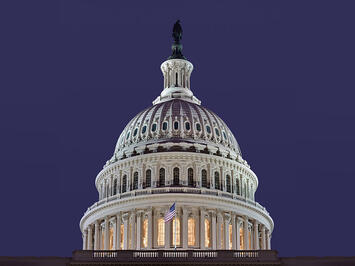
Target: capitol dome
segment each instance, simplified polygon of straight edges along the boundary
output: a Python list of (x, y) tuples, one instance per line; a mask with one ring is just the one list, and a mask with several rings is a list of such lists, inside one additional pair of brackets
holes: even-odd
[[(125, 127), (119, 137), (113, 154), (96, 177), (95, 184), (98, 191), (98, 201), (88, 208), (80, 222), (84, 250), (152, 250), (156, 249), (233, 250), (248, 250), (271, 249), (271, 235), (274, 226), (273, 221), (266, 209), (255, 201), (255, 193), (258, 186), (258, 178), (243, 158), (238, 144), (232, 132), (220, 117), (208, 109), (201, 106), (201, 102), (194, 95), (190, 87), (190, 79), (193, 66), (183, 55), (181, 42), (182, 30), (178, 21), (174, 26), (173, 32), (174, 42), (172, 46), (172, 54), (161, 66), (164, 78), (164, 87), (160, 95), (153, 101), (153, 105), (138, 113)], [(175, 217), (169, 217), (173, 213)]]

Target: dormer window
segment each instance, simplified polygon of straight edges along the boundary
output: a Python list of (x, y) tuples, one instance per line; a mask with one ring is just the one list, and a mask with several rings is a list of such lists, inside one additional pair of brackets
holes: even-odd
[(201, 130), (201, 125), (198, 123), (196, 123), (196, 129), (199, 133)]
[(168, 122), (164, 121), (166, 122), (163, 122), (162, 128), (165, 132), (167, 130), (168, 126)]
[(176, 121), (174, 123), (174, 130), (178, 130), (179, 128), (179, 123), (180, 122)]
[(157, 124), (155, 122), (152, 126), (152, 132), (155, 132), (157, 128)]
[(137, 127), (134, 131), (133, 136), (135, 137), (137, 135), (138, 129)]
[(185, 122), (185, 128), (188, 132), (190, 129), (190, 123), (189, 122)]
[(146, 125), (144, 125), (142, 129), (142, 134), (145, 134), (146, 132)]
[(126, 138), (126, 140), (128, 140), (130, 135), (130, 132), (128, 132)]
[(215, 127), (215, 132), (218, 137), (220, 136), (219, 130), (216, 128)]
[(209, 125), (207, 125), (206, 128), (207, 133), (210, 134), (211, 134), (211, 129)]

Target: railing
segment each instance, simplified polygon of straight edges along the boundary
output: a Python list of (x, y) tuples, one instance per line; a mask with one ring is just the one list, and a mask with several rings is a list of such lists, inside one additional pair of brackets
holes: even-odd
[(87, 211), (89, 211), (100, 205), (113, 201), (117, 199), (121, 199), (138, 196), (142, 196), (150, 194), (176, 193), (202, 194), (209, 195), (218, 196), (245, 202), (246, 203), (264, 211), (264, 212), (268, 213), (265, 207), (254, 201), (232, 193), (226, 192), (219, 190), (210, 189), (206, 188), (196, 188), (181, 186), (183, 187), (175, 187), (166, 187), (148, 188), (135, 190), (126, 192), (121, 194), (117, 194), (100, 200), (88, 208)]
[(266, 262), (270, 264), (280, 264), (280, 261), (277, 255), (277, 251), (271, 250), (127, 250), (105, 251), (81, 250), (73, 251), (73, 261), (83, 261), (87, 262), (94, 261), (105, 261), (128, 262), (138, 262), (142, 261), (147, 262), (166, 262), (171, 261), (200, 262), (209, 261), (222, 262), (238, 262), (242, 261), (251, 262)]

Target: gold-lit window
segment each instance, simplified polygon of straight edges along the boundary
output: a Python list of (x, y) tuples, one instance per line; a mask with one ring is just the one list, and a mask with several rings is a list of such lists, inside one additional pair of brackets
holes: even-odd
[[(180, 245), (180, 220), (181, 219), (177, 218), (172, 220), (172, 231), (173, 237), (171, 238), (172, 240), (172, 245), (176, 245), (175, 244), (178, 246)], [(176, 244), (175, 241), (175, 237), (176, 239)]]
[(240, 238), (240, 250), (244, 250), (244, 232), (243, 227), (240, 227), (239, 231), (241, 232), (239, 232)]
[(232, 249), (233, 242), (232, 244), (233, 240), (233, 235), (232, 224), (229, 224), (229, 249)]
[(105, 231), (103, 227), (101, 229), (101, 250), (104, 250), (104, 239)]
[(114, 241), (114, 231), (112, 226), (109, 231), (109, 250), (113, 250), (114, 248), (113, 249)]
[(222, 222), (220, 226), (221, 239), (221, 243), (220, 243), (222, 250), (224, 247), (224, 227)]
[(211, 229), (210, 222), (206, 217), (204, 222), (205, 224), (205, 246), (206, 248), (210, 248), (211, 246)]
[(129, 228), (128, 241), (129, 239), (128, 247), (131, 248), (132, 248), (132, 223), (129, 223)]
[(157, 235), (157, 245), (160, 246), (164, 246), (165, 242), (165, 223), (163, 218), (159, 218), (158, 220), (157, 227), (158, 230)]
[(248, 236), (249, 242), (248, 240), (249, 244), (249, 249), (251, 250), (252, 249), (251, 245), (252, 247), (252, 241), (251, 232), (252, 231), (248, 230)]
[(143, 223), (142, 234), (142, 244), (143, 248), (147, 248), (148, 246), (148, 219), (144, 219)]
[(195, 219), (191, 217), (191, 218), (188, 219), (188, 246), (194, 246), (196, 241), (195, 238), (195, 227), (196, 229)]
[(120, 248), (123, 249), (124, 247), (124, 224), (121, 224), (120, 227), (120, 233), (121, 237), (120, 242)]

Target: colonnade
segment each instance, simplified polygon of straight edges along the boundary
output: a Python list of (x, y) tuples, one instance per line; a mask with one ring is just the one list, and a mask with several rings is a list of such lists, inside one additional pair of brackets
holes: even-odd
[(174, 248), (175, 244), (180, 249), (199, 249), (226, 250), (230, 249), (237, 250), (248, 250), (271, 249), (271, 232), (265, 225), (250, 217), (239, 215), (233, 212), (225, 212), (214, 209), (183, 206), (177, 207), (177, 213), (175, 218), (166, 224), (164, 221), (164, 216), (169, 206), (149, 208), (142, 210), (134, 210), (127, 212), (120, 212), (112, 216), (107, 216), (102, 219), (99, 219), (85, 228), (83, 232), (83, 250), (124, 250), (131, 249), (135, 250), (148, 249), (167, 249)]

